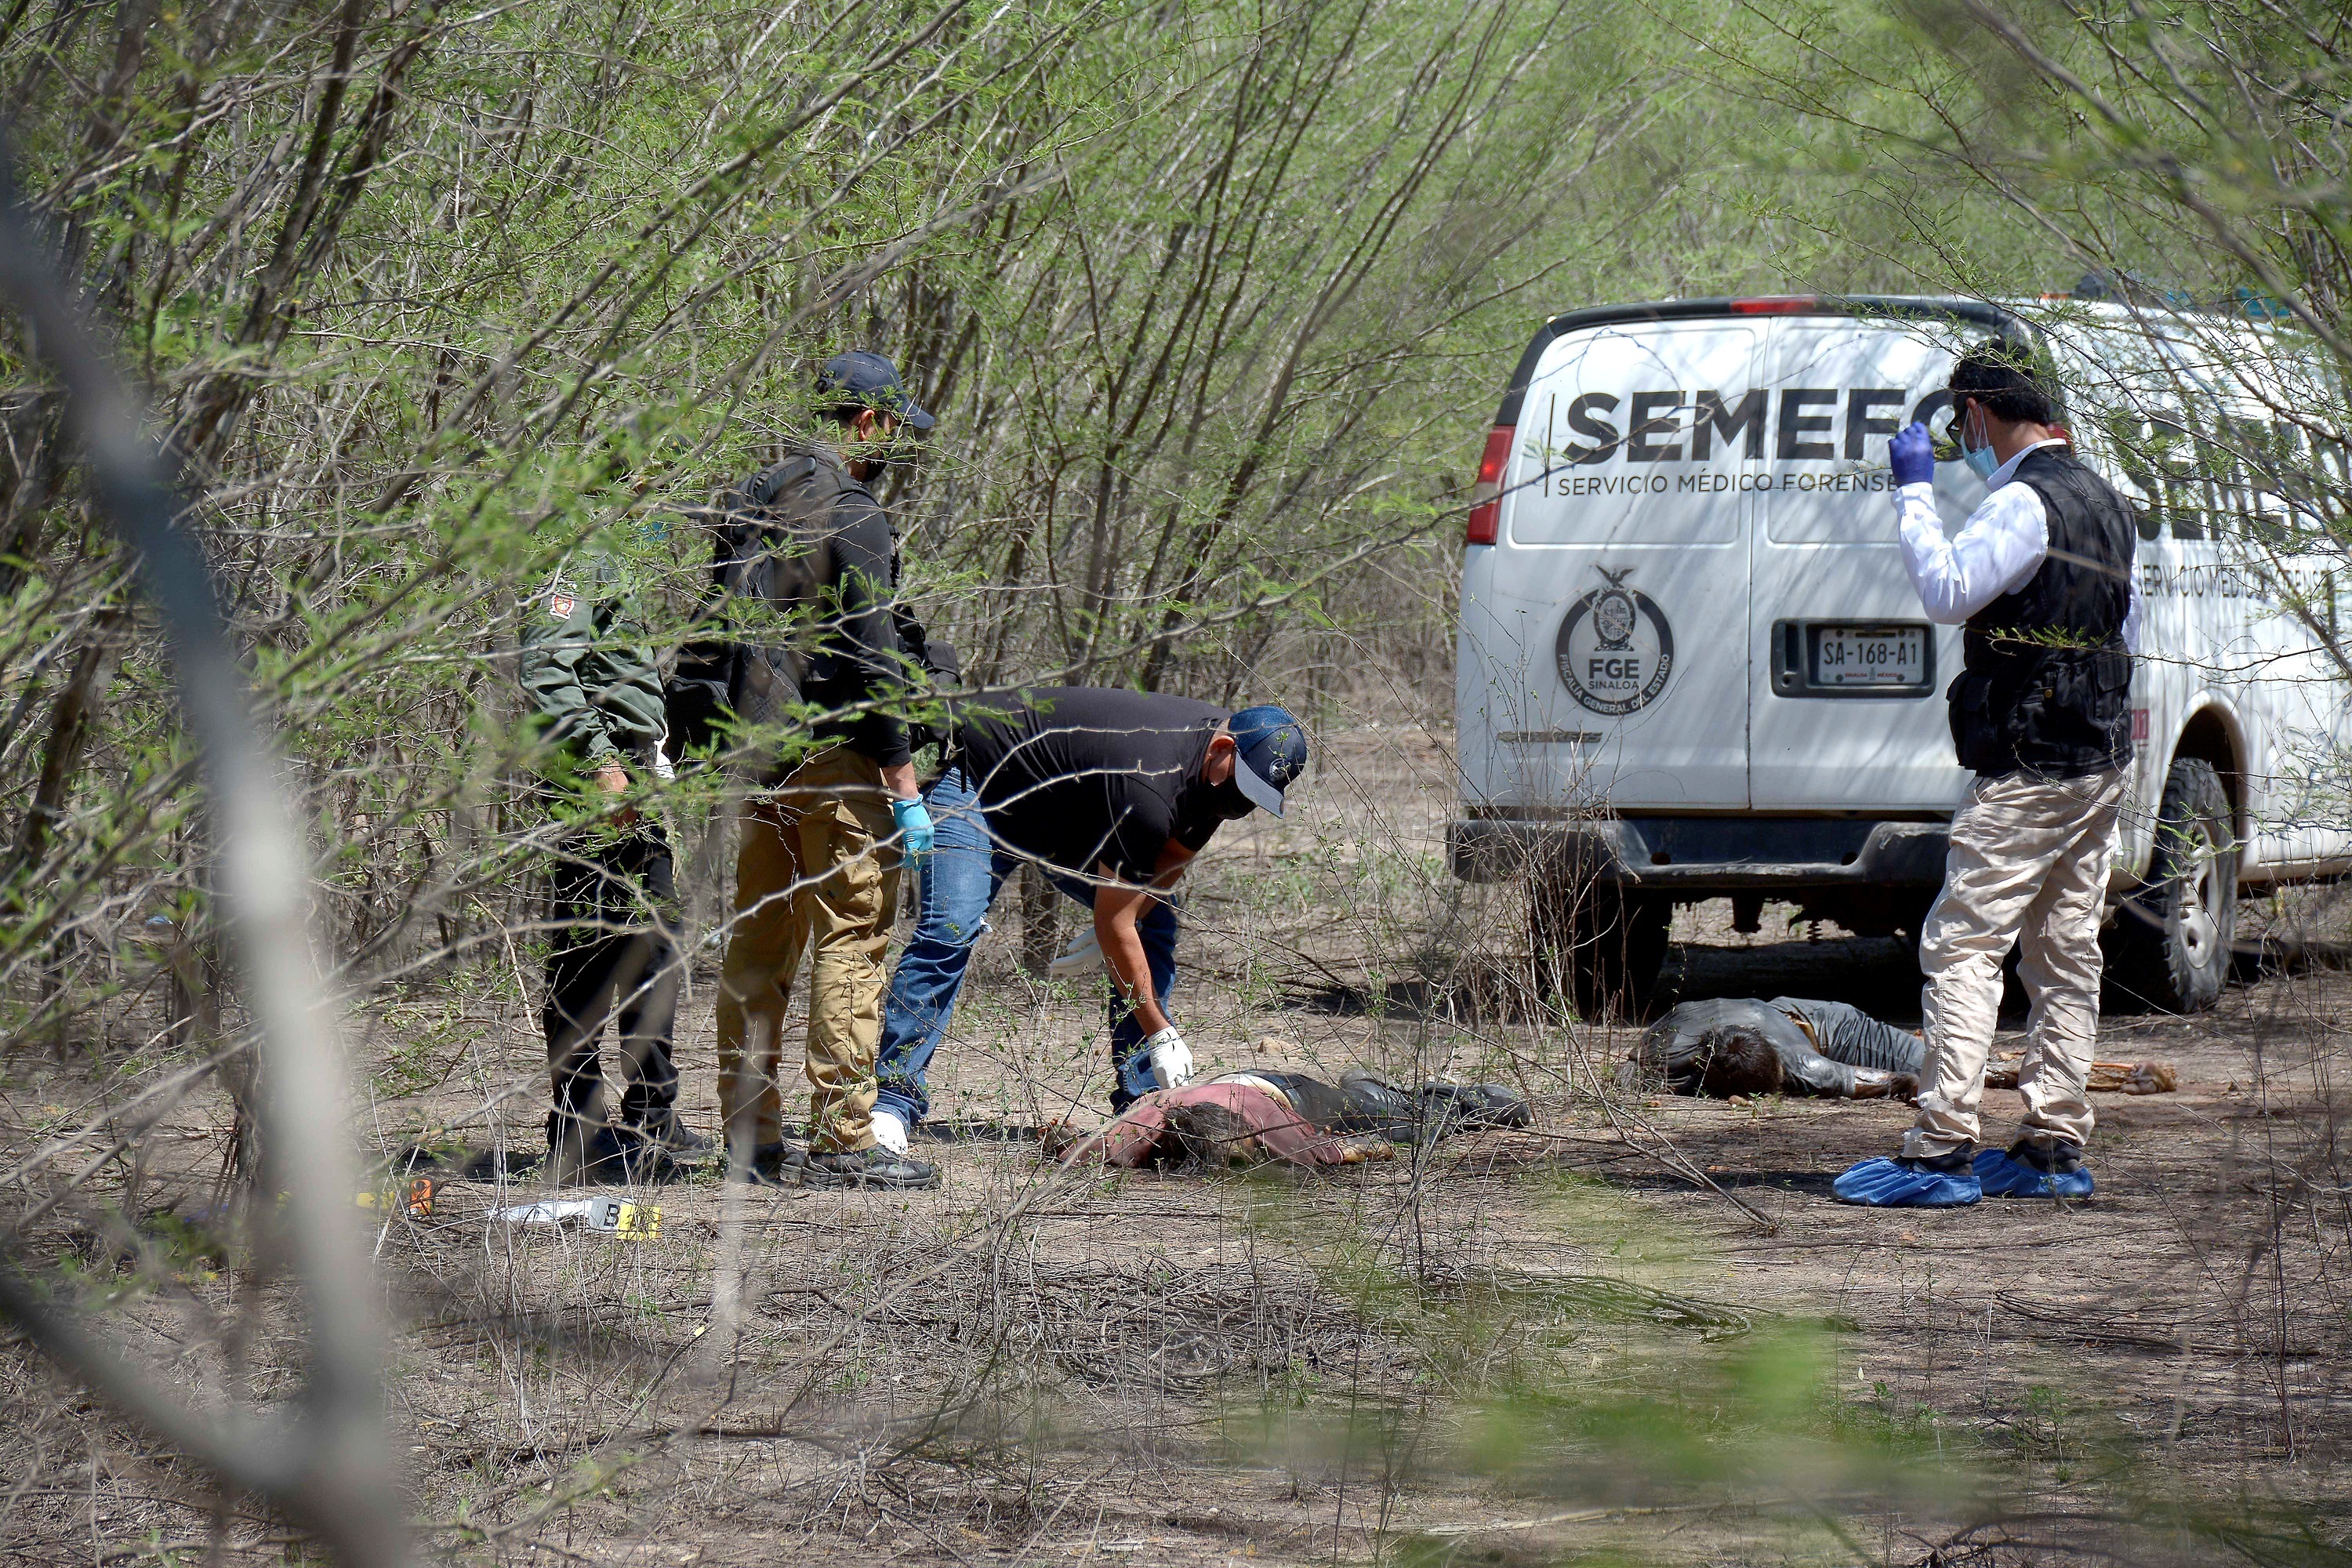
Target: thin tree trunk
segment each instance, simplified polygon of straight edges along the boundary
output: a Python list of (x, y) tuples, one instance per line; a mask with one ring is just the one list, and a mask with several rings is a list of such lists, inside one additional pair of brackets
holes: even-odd
[(50, 711), (47, 741), (39, 781), (22, 826), (13, 858), (12, 875), (22, 875), (39, 861), (56, 827), (65, 819), (67, 795), (119, 658), (115, 636), (120, 614), (110, 613), (100, 618)]

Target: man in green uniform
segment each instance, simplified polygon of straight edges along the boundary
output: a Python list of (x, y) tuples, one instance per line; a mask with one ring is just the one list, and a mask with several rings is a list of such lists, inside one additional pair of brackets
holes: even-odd
[[(627, 806), (607, 814), (602, 798), (668, 773), (662, 683), (616, 560), (594, 547), (575, 554), (526, 610), (519, 668), (539, 737), (553, 748), (548, 783), (555, 791), (586, 790), (585, 809), (557, 846), (551, 890), (554, 942), (548, 961), (543, 1020), (554, 1103), (548, 1121), (549, 1172), (556, 1181), (595, 1183), (652, 1175), (665, 1160), (707, 1159), (712, 1145), (680, 1124), (675, 1108), (678, 1079), (669, 1053), (680, 973), (673, 936), (676, 901), (671, 852), (660, 826)], [(625, 1081), (616, 1123), (607, 1118), (599, 1047), (608, 1019), (617, 1022)]]

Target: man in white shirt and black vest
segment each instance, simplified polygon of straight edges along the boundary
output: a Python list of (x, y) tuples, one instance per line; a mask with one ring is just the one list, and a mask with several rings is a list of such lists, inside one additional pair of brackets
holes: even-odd
[[(1863, 1161), (1835, 1179), (1838, 1198), (1875, 1206), (1958, 1207), (1990, 1194), (2086, 1196), (2094, 1185), (2083, 1154), (2094, 1121), (2085, 1089), (2095, 1041), (2102, 962), (2098, 935), (2132, 752), (2129, 693), (2140, 606), (2133, 573), (2137, 533), (2131, 504), (2073, 455), (2047, 374), (2019, 348), (1991, 342), (1964, 353), (1951, 375), (1952, 437), (1991, 492), (1955, 535), (1946, 537), (1933, 501), (1934, 447), (1926, 426), (1916, 423), (1895, 437), (1891, 450), (1900, 534), (1907, 567), (1931, 621), (1965, 624), (1964, 668), (1948, 691), (1958, 759), (1977, 775), (1951, 825), (1947, 877), (1921, 935), (1926, 1051), (1917, 1119), (1897, 1156)], [(2002, 987), (2001, 962), (2013, 943), (2032, 1008), (2018, 1087), (2026, 1105), (2018, 1135), (2007, 1150), (1977, 1151), (1979, 1107)]]

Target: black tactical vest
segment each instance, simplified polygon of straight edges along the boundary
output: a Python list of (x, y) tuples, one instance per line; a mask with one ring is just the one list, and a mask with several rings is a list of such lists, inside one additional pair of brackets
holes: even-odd
[(2032, 485), (2043, 503), (2048, 524), (2049, 554), (2031, 578), (1969, 619), (1964, 638), (1964, 668), (1948, 690), (1951, 727), (1960, 764), (1988, 775), (2023, 770), (2046, 777), (2071, 777), (2126, 765), (2133, 755), (2128, 700), (2133, 660), (2120, 635), (2128, 607), (2137, 532), (2129, 502), (2062, 447), (2043, 447), (2026, 456), (2011, 481)]

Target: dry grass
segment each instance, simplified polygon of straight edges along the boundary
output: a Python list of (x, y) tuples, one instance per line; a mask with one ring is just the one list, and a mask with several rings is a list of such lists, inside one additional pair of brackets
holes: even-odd
[[(633, 1194), (662, 1210), (651, 1239), (516, 1229), (490, 1216), (530, 1186), (448, 1183), (429, 1220), (365, 1215), (400, 1320), (387, 1387), (425, 1541), (466, 1561), (664, 1563), (828, 1560), (953, 1562), (1527, 1561), (1598, 1550), (1670, 1561), (2053, 1562), (2125, 1556), (2312, 1558), (2335, 1551), (2347, 1414), (2343, 1190), (2331, 1162), (2342, 975), (2316, 967), (2265, 977), (2201, 1019), (2113, 1018), (2110, 1053), (2176, 1062), (2179, 1093), (2102, 1100), (2098, 1201), (2073, 1208), (1991, 1204), (1957, 1215), (1863, 1214), (1828, 1202), (1828, 1175), (1895, 1138), (1900, 1106), (1623, 1100), (1602, 1068), (1628, 1037), (1549, 1021), (1513, 988), (1514, 895), (1450, 883), (1429, 836), (1448, 805), (1443, 749), (1414, 730), (1337, 733), (1307, 810), (1220, 842), (1192, 897), (1180, 1005), (1207, 1061), (1502, 1078), (1536, 1100), (1535, 1130), (1475, 1136), (1335, 1175), (1050, 1173), (1021, 1130), (1097, 1110), (1108, 1084), (1096, 1004), (1020, 973), (1018, 920), (999, 920), (940, 1068), (942, 1191), (912, 1196), (759, 1190), (742, 1208), (740, 1331), (712, 1317), (727, 1194), (709, 1177)], [(301, 1331), (268, 1258), (209, 1247), (197, 1217), (217, 1190), (231, 1110), (207, 1084), (55, 1205), (32, 1231), (140, 1354), (262, 1402), (283, 1394)], [(0, 1456), (7, 1551), (37, 1562), (278, 1558), (301, 1542), (57, 1383), (12, 1349)], [(526, 1147), (541, 1115), (528, 964), (441, 974), (365, 1008), (369, 1138), (388, 1157), (423, 1135)], [(1750, 937), (1686, 917), (1675, 972), (1685, 994), (1828, 991), (1901, 1015), (1916, 986), (1891, 942)], [(174, 1068), (160, 1048), (128, 1060), (19, 1063), (5, 1110), (8, 1163)], [(689, 1117), (711, 1116), (707, 983), (681, 1030)], [(20, 1211), (101, 1142), (87, 1137), (21, 1184)]]

